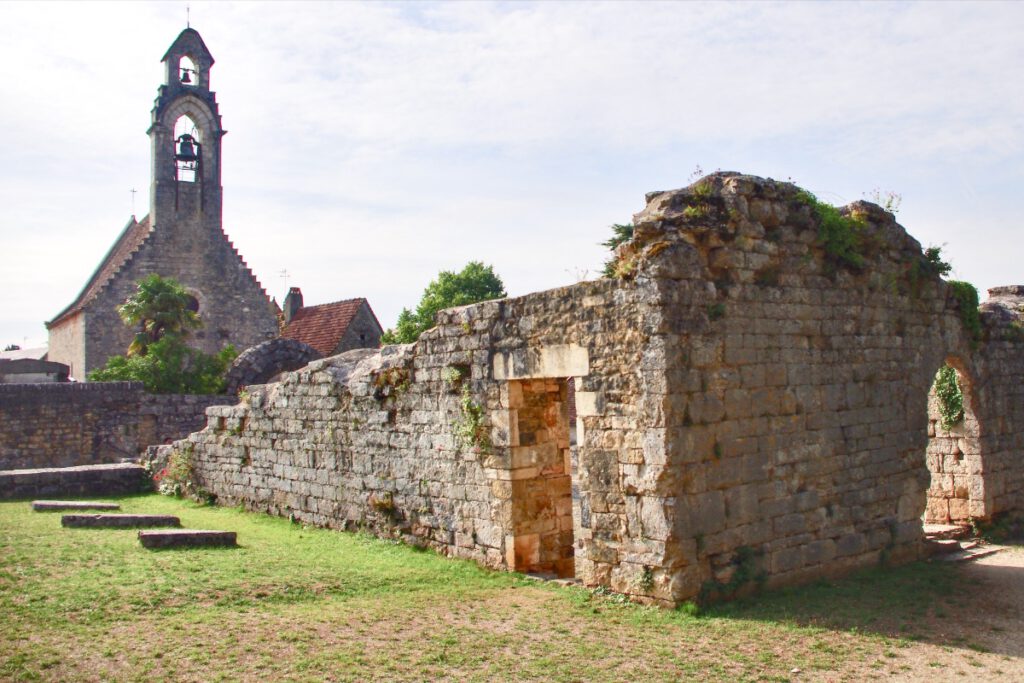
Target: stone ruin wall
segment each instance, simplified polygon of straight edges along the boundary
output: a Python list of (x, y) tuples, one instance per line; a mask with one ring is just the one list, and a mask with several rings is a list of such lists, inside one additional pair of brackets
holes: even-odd
[(166, 443), (187, 435), (205, 425), (205, 410), (210, 406), (236, 402), (235, 397), (221, 396), (170, 395), (147, 394), (139, 382), (107, 382), (103, 383), (49, 383), (0, 385), (0, 470), (64, 467), (120, 462), (124, 459), (136, 459), (149, 444)]
[[(617, 278), (442, 312), (416, 345), (352, 352), (313, 363), (276, 384), (251, 388), (247, 405), (209, 409), (209, 427), (175, 448), (192, 451), (199, 482), (226, 504), (240, 503), (329, 527), (364, 526), (496, 567), (573, 574), (584, 582), (669, 604), (694, 597), (728, 596), (758, 583), (791, 583), (883, 561), (918, 558), (930, 479), (928, 394), (937, 370), (948, 359), (963, 373), (977, 434), (971, 511), (984, 517), (1024, 507), (1019, 463), (1024, 433), (1019, 297), (986, 306), (982, 341), (968, 339), (950, 286), (927, 272), (920, 246), (881, 208), (860, 201), (844, 210), (864, 220), (864, 264), (851, 268), (823, 250), (816, 215), (794, 185), (734, 174), (715, 174), (686, 189), (649, 195), (646, 209), (635, 217), (635, 238), (618, 251)], [(483, 440), (466, 446), (458, 435), (468, 430), (463, 401), (480, 408)], [(566, 398), (575, 388), (576, 420), (569, 424)]]
[[(657, 394), (664, 389), (655, 352), (645, 346), (656, 293), (649, 285), (621, 288), (615, 281), (603, 280), (537, 294), (441, 312), (438, 327), (423, 334), (416, 345), (354, 351), (312, 363), (275, 384), (251, 387), (241, 406), (209, 409), (207, 428), (176, 448), (192, 450), (199, 483), (227, 504), (241, 504), (324, 526), (350, 528), (364, 526), (495, 567), (571, 572), (563, 552), (567, 530), (588, 541), (585, 553), (575, 548), (575, 574), (594, 572), (588, 561), (608, 575), (628, 544), (620, 532), (629, 522), (620, 495), (619, 464), (641, 460), (645, 436), (657, 415)], [(464, 417), (463, 400), (480, 406), (484, 419), (481, 439), (465, 444), (458, 434), (473, 425)], [(587, 458), (566, 457), (570, 432), (580, 435), (584, 423), (590, 449)], [(567, 384), (574, 377), (578, 424), (568, 425)], [(568, 487), (567, 467), (574, 467), (575, 493)], [(595, 409), (599, 387), (601, 410)]]

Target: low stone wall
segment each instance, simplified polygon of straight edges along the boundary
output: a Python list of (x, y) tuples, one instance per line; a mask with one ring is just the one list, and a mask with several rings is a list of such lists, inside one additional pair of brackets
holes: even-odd
[(8, 500), (65, 497), (95, 497), (128, 495), (152, 490), (152, 482), (144, 468), (136, 464), (120, 463), (114, 464), (59, 468), (11, 470), (0, 471), (0, 500)]
[(140, 383), (113, 382), (109, 383), (73, 383), (0, 385), (0, 470), (48, 467), (58, 467), (117, 462), (126, 458), (134, 459), (150, 444), (166, 443), (200, 429), (205, 423), (205, 411), (208, 406), (234, 403), (237, 399), (227, 396), (156, 395), (146, 393)]

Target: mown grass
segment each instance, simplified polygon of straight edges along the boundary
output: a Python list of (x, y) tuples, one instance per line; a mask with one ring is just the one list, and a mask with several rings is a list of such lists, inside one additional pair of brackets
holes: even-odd
[(26, 502), (0, 504), (0, 680), (482, 680), (615, 681), (642, 677), (646, 680), (790, 680), (793, 670), (835, 674), (853, 681), (865, 672), (892, 673), (901, 646), (930, 636), (922, 625), (940, 609), (957, 609), (956, 571), (948, 565), (919, 564), (889, 572), (868, 572), (841, 582), (830, 582), (717, 607), (698, 617), (677, 611), (641, 607), (578, 588), (560, 588), (360, 535), (301, 527), (282, 519), (154, 496), (120, 498), (124, 511), (178, 514), (186, 527), (236, 529), (240, 548), (150, 551), (140, 547), (133, 531), (61, 528), (59, 513), (33, 513)]

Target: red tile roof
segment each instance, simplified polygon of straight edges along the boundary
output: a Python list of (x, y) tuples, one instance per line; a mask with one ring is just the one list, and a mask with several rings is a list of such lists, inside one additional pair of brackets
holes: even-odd
[(332, 355), (344, 336), (348, 328), (361, 306), (368, 305), (365, 298), (357, 298), (319, 305), (303, 307), (289, 321), (281, 335), (284, 338), (293, 339), (308, 344), (325, 356)]
[(47, 325), (48, 329), (81, 310), (98, 295), (120, 269), (125, 265), (144, 242), (151, 232), (150, 219), (148, 215), (138, 222), (133, 216), (95, 271), (77, 298), (51, 321)]

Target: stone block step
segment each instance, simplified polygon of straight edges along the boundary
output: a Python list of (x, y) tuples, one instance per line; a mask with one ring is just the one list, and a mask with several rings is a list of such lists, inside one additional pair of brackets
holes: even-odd
[(63, 527), (86, 528), (129, 528), (152, 527), (181, 527), (180, 519), (176, 516), (164, 515), (130, 514), (71, 514), (62, 516), (61, 522)]
[(933, 524), (923, 524), (923, 530), (926, 538), (931, 540), (952, 539), (961, 539), (969, 537), (972, 532), (971, 527), (967, 525)]
[(938, 558), (939, 561), (954, 562), (960, 562), (976, 560), (996, 553), (1006, 549), (1005, 546), (987, 545), (983, 546), (977, 545), (970, 546), (972, 547), (963, 548), (956, 552), (946, 554)]
[(236, 532), (230, 531), (206, 530), (192, 530), (157, 531), (141, 531), (137, 534), (141, 543), (145, 548), (208, 547), (214, 546), (229, 547), (236, 547)]
[(32, 509), (37, 512), (48, 511), (69, 511), (92, 510), (121, 510), (120, 505), (116, 503), (93, 501), (72, 501), (50, 500), (37, 500), (32, 502)]

